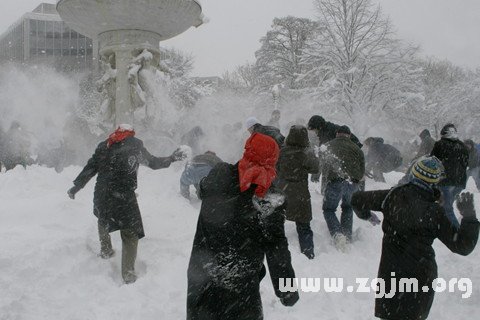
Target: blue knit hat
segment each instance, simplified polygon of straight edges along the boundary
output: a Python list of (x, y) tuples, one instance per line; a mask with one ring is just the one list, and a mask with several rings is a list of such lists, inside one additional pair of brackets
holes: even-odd
[(429, 184), (438, 184), (444, 176), (444, 169), (443, 165), (439, 159), (433, 156), (429, 157), (422, 157), (416, 161), (411, 170), (412, 175), (416, 178), (421, 180)]

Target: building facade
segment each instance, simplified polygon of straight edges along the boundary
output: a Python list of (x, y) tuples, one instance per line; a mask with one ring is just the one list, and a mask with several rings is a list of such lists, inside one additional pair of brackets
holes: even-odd
[(85, 71), (83, 70), (94, 68), (98, 57), (98, 46), (96, 42), (89, 38), (72, 30), (63, 22), (58, 13), (54, 4), (41, 3), (34, 11), (25, 14), (4, 33), (0, 37), (0, 62), (9, 62), (31, 64), (45, 64), (50, 65), (60, 71)]

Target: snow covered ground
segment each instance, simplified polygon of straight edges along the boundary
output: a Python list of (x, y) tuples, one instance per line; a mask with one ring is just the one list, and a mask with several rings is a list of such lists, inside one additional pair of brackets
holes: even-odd
[[(0, 175), (0, 320), (25, 320), (56, 319), (80, 320), (185, 319), (186, 283), (186, 272), (200, 204), (191, 204), (180, 196), (178, 182), (182, 164), (177, 164), (169, 169), (153, 171), (142, 167), (139, 176), (138, 200), (143, 215), (146, 237), (140, 241), (137, 264), (138, 280), (134, 285), (123, 285), (119, 271), (121, 243), (118, 232), (112, 236), (117, 253), (113, 259), (105, 261), (97, 257), (98, 247), (96, 220), (92, 213), (93, 179), (74, 201), (68, 198), (66, 192), (81, 168), (71, 167), (58, 175), (54, 170), (40, 167), (20, 168)], [(297, 277), (343, 277), (352, 285), (355, 277), (375, 278), (380, 256), (382, 232), (380, 228), (354, 218), (354, 229), (359, 228), (360, 239), (352, 245), (350, 254), (340, 253), (331, 246), (321, 209), (321, 197), (313, 192), (314, 226), (316, 260), (310, 261), (300, 253), (295, 227), (287, 222), (286, 227)], [(292, 308), (284, 308), (274, 295), (270, 281), (267, 277), (262, 283), (262, 292), (265, 320), (354, 319), (373, 319), (374, 293), (301, 293), (301, 300)], [(467, 258), (452, 254), (437, 240), (435, 246), (440, 276), (446, 278), (470, 277), (473, 282), (473, 295), (468, 299), (461, 299), (461, 292), (437, 294), (431, 313), (431, 319), (446, 319), (477, 318), (480, 313), (480, 247)], [(369, 181), (367, 189), (383, 188), (393, 185), (401, 175), (395, 173), (387, 176), (388, 184), (376, 184)], [(477, 208), (480, 208), (480, 199), (476, 193)], [(470, 180), (468, 189), (475, 190)]]

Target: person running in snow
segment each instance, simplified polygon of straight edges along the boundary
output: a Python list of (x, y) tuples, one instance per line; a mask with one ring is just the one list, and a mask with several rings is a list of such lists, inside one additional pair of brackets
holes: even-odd
[(383, 138), (375, 137), (370, 137), (365, 140), (364, 144), (368, 147), (368, 151), (366, 159), (366, 171), (368, 176), (372, 175), (374, 180), (378, 182), (385, 182), (384, 174), (392, 171), (398, 168), (402, 165), (403, 160), (400, 151), (391, 145), (389, 144), (385, 144)]
[(196, 156), (191, 161), (187, 163), (183, 172), (180, 179), (180, 187), (181, 195), (186, 199), (190, 200), (190, 186), (193, 185), (197, 191), (198, 195), (198, 189), (200, 181), (205, 177), (206, 177), (216, 164), (223, 162), (214, 152), (208, 151), (203, 154)]
[[(330, 141), (336, 138), (336, 134), (340, 126), (331, 122), (327, 122), (324, 118), (318, 115), (314, 115), (309, 119), (308, 124), (308, 130), (313, 131), (318, 138), (318, 148)], [(323, 174), (322, 179), (321, 189), (321, 193), (324, 194), (327, 182), (325, 178), (325, 174), (321, 173), (311, 176), (311, 182), (320, 182), (320, 175)], [(350, 136), (352, 141), (360, 148), (363, 146), (360, 142), (358, 138), (352, 133)]]
[(432, 151), (435, 144), (435, 140), (431, 137), (430, 131), (428, 129), (424, 129), (420, 134), (419, 136), (421, 139), (421, 143), (416, 154), (415, 159), (417, 159), (423, 156), (425, 156), (430, 155), (431, 151)]
[[(457, 202), (457, 206), (463, 218), (459, 230), (446, 217), (445, 210), (439, 203), (440, 191), (436, 188), (442, 176), (443, 167), (440, 161), (434, 157), (425, 157), (418, 160), (413, 167), (407, 184), (388, 190), (381, 190), (355, 193), (352, 198), (352, 204), (358, 216), (363, 219), (369, 219), (372, 214), (370, 210), (382, 212), (384, 217), (382, 228), (384, 233), (382, 247), (382, 252), (377, 279), (381, 279), (385, 289), (378, 293), (386, 293), (390, 296), (383, 295), (376, 298), (375, 305), (375, 316), (382, 319), (391, 320), (418, 320), (427, 319), (434, 298), (433, 281), (438, 277), (435, 255), (432, 245), (437, 238), (447, 246), (452, 252), (462, 255), (469, 255), (474, 249), (478, 239), (480, 224), (477, 219), (474, 207), (473, 195), (469, 193), (462, 194)], [(415, 279), (418, 283), (418, 290), (414, 292), (400, 292), (398, 283), (399, 279)], [(424, 292), (423, 287), (429, 287), (428, 292)], [(396, 288), (392, 288), (392, 282), (396, 283)]]
[(479, 190), (480, 192), (480, 152), (478, 148), (478, 146), (473, 140), (469, 139), (465, 141), (464, 142), (464, 143), (468, 150), (469, 154), (469, 162), (468, 166), (467, 175), (468, 177), (472, 177), (476, 185), (478, 191)]
[(18, 121), (13, 121), (11, 125), (4, 138), (3, 145), (4, 150), (3, 163), (5, 167), (6, 171), (14, 169), (17, 165), (21, 165), (25, 168), (35, 162), (31, 157), (30, 152), (30, 147), (31, 145), (29, 133), (22, 127)]
[[(327, 182), (323, 201), (323, 212), (325, 220), (336, 247), (341, 251), (345, 251), (348, 242), (352, 240), (353, 211), (350, 202), (353, 193), (359, 190), (359, 183), (363, 179), (365, 172), (365, 158), (362, 150), (352, 141), (350, 129), (346, 126), (338, 127), (336, 138), (328, 143), (322, 148), (320, 156), (320, 166)], [(341, 220), (339, 221), (336, 215), (336, 210), (341, 200)]]
[(267, 126), (260, 124), (258, 120), (254, 117), (249, 117), (246, 121), (245, 123), (247, 130), (250, 134), (256, 133), (260, 133), (271, 137), (276, 141), (280, 149), (284, 146), (285, 138), (281, 133), (279, 128), (272, 126)]
[(464, 143), (458, 139), (458, 135), (456, 127), (452, 124), (446, 124), (441, 131), (441, 139), (435, 143), (431, 155), (436, 157), (444, 164), (446, 177), (440, 182), (439, 187), (443, 196), (443, 205), (448, 218), (458, 229), (459, 223), (454, 213), (453, 204), (457, 195), (466, 187), (467, 177), (467, 170), (469, 158), (468, 150)]
[(220, 163), (201, 181), (199, 193), (202, 203), (188, 269), (187, 320), (263, 320), (262, 304), (260, 294), (260, 282), (266, 274), (264, 263), (265, 256), (276, 295), (285, 306), (293, 306), (299, 298), (298, 292), (281, 292), (279, 285), (280, 278), (295, 278), (284, 228), (285, 199), (283, 195), (273, 187), (272, 183), (276, 176), (275, 166), (279, 155), (279, 148), (275, 140), (268, 136), (258, 133), (253, 133), (246, 143), (243, 158), (236, 164)]
[(308, 186), (308, 174), (317, 174), (319, 171), (319, 162), (312, 149), (310, 148), (308, 134), (306, 127), (294, 124), (291, 128), (286, 140), (285, 147), (281, 150), (278, 165), (278, 172), (279, 180), (278, 187), (285, 192), (288, 203), (286, 210), (286, 219), (295, 222), (298, 235), (301, 252), (311, 259), (315, 257), (314, 252), (313, 233), (310, 226), (310, 222), (312, 218), (311, 198)]
[(100, 256), (105, 259), (111, 258), (114, 254), (109, 233), (120, 230), (122, 241), (122, 275), (124, 282), (128, 284), (136, 281), (136, 276), (134, 268), (137, 252), (138, 240), (145, 236), (142, 220), (135, 193), (137, 186), (137, 177), (139, 165), (143, 164), (155, 170), (169, 167), (172, 162), (184, 159), (184, 153), (178, 148), (170, 157), (155, 157), (150, 154), (143, 145), (143, 142), (135, 137), (135, 132), (132, 126), (127, 124), (122, 124), (110, 135), (108, 139), (100, 143), (85, 167), (74, 181), (74, 185), (67, 193), (71, 199), (75, 199), (75, 194), (85, 186), (91, 178), (97, 175), (94, 196), (94, 214), (98, 219), (98, 229), (101, 248)]

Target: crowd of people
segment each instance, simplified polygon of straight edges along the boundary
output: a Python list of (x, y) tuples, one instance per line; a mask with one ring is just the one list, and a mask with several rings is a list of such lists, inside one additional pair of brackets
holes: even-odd
[[(312, 223), (313, 214), (320, 208), (312, 208), (309, 181), (321, 182), (323, 198), (322, 212), (334, 247), (346, 253), (355, 239), (352, 231), (354, 214), (374, 225), (382, 224), (384, 236), (378, 277), (390, 284), (390, 277), (417, 278), (420, 285), (431, 286), (438, 273), (432, 243), (437, 237), (453, 252), (466, 256), (474, 250), (478, 237), (480, 225), (476, 217), (472, 193), (463, 192), (470, 175), (480, 187), (480, 147), (471, 140), (461, 141), (453, 124), (445, 125), (437, 142), (425, 128), (420, 134), (421, 143), (411, 156), (412, 162), (405, 164), (405, 155), (381, 137), (368, 137), (361, 141), (348, 126), (335, 124), (318, 115), (312, 116), (306, 125), (299, 123), (292, 125), (285, 137), (279, 128), (280, 112), (276, 109), (266, 126), (254, 117), (246, 119), (244, 130), (249, 135), (241, 157), (235, 164), (225, 163), (213, 150), (201, 150), (196, 141), (204, 135), (200, 127), (195, 127), (181, 142), (190, 146), (194, 153), (180, 176), (180, 194), (188, 200), (192, 197), (190, 187), (194, 186), (197, 198), (202, 201), (188, 269), (187, 320), (261, 320), (263, 316), (259, 285), (266, 274), (265, 258), (275, 293), (284, 306), (293, 306), (300, 298), (298, 291), (284, 292), (278, 287), (282, 278), (296, 278), (284, 226), (285, 220), (295, 222), (301, 253), (309, 259), (316, 259)], [(136, 194), (138, 169), (141, 164), (155, 170), (169, 167), (174, 162), (183, 160), (188, 156), (184, 148), (179, 148), (167, 157), (154, 157), (136, 136), (133, 126), (123, 123), (106, 140), (101, 142), (67, 193), (71, 200), (95, 175), (94, 214), (97, 219), (101, 258), (108, 259), (115, 254), (109, 234), (120, 230), (122, 242), (121, 273), (125, 284), (136, 282), (135, 265), (138, 243), (145, 235)], [(433, 300), (433, 290), (417, 293), (401, 293), (391, 299), (377, 298), (374, 315), (382, 319), (427, 319)], [(26, 166), (33, 163), (20, 125), (15, 122), (7, 133), (0, 132), (0, 162), (9, 170), (18, 165)], [(395, 187), (385, 190), (365, 191), (366, 178), (385, 183), (385, 173), (403, 169), (407, 172)], [(462, 219), (458, 221), (454, 211), (455, 200)], [(383, 221), (376, 215), (374, 211), (383, 213)], [(317, 138), (313, 144), (308, 132)]]

